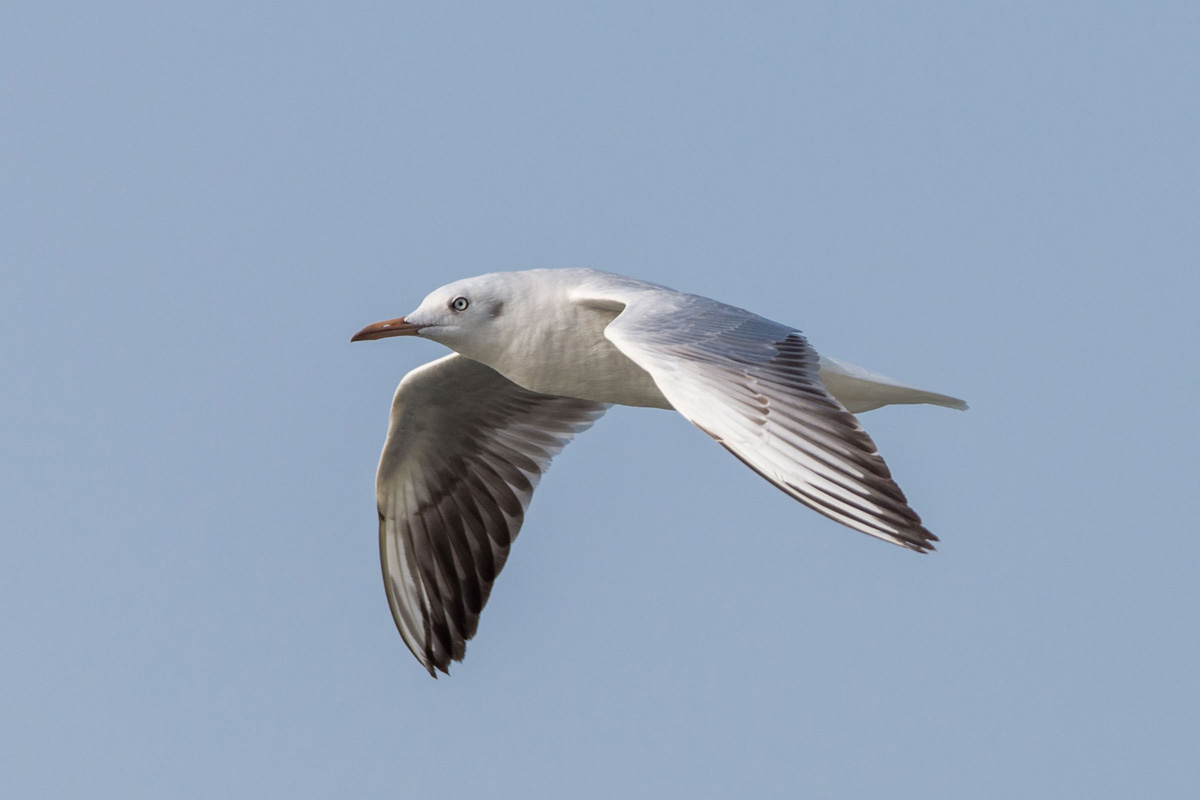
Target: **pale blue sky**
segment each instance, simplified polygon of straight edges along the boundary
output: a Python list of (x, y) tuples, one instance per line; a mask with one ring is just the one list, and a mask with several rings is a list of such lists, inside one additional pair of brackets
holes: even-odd
[[(984, 798), (1194, 797), (1200, 789), (1200, 536), (1195, 522), (1200, 274), (1200, 12), (1195, 4), (661, 4), (124, 3), (10, 3), (0, 10), (0, 369), (7, 387), (0, 395), (0, 795), (5, 797)], [(801, 328), (820, 351), (967, 401), (971, 411), (893, 407), (863, 416), (903, 489), (943, 545), (922, 557), (831, 524), (767, 485), (676, 414), (619, 408), (564, 452), (544, 482), (463, 664), (433, 682), (394, 631), (378, 572), (373, 476), (392, 390), (405, 371), (444, 352), (429, 342), (348, 343), (363, 324), (408, 312), (435, 286), (484, 271), (558, 266), (605, 268), (727, 301)]]

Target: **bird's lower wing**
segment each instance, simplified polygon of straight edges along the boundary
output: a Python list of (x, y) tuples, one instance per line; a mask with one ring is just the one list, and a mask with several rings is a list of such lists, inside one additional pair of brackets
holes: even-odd
[(871, 440), (854, 417), (827, 392), (820, 379), (817, 354), (799, 332), (740, 309), (693, 295), (651, 295), (631, 298), (604, 331), (607, 338), (653, 377), (660, 390), (677, 410), (774, 485), (824, 515), (857, 530), (917, 551), (930, 550), (936, 537), (921, 524)]
[(534, 490), (551, 461), (575, 435), (591, 426), (606, 410), (605, 404), (526, 391), (487, 366), (458, 355), (450, 355), (413, 370), (399, 383), (392, 406), (390, 424), (377, 475), (377, 496), (383, 577), (391, 611), (402, 638), (419, 661), (436, 677), (435, 669), (447, 671), (451, 660), (462, 660), (494, 581), (519, 530)]

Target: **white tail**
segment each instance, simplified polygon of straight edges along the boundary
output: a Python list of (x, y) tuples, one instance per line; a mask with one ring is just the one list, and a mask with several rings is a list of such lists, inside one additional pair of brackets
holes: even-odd
[(950, 396), (917, 389), (897, 382), (889, 378), (872, 373), (860, 367), (821, 355), (819, 363), (820, 375), (826, 389), (849, 411), (856, 414), (892, 404), (930, 404), (963, 410), (969, 408), (963, 400)]

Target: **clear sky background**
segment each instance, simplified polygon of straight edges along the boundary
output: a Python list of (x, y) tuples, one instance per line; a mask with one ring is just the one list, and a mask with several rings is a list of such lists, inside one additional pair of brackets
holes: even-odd
[[(0, 13), (0, 792), (3, 797), (719, 798), (728, 797), (1048, 798), (1195, 797), (1200, 790), (1200, 540), (1196, 524), (1200, 321), (1200, 12), (1196, 3), (984, 4), (152, 3), (6, 3)], [(801, 328), (820, 351), (972, 403), (967, 413), (927, 407), (884, 408), (862, 418), (913, 504), (943, 544), (923, 557), (838, 527), (773, 489), (674, 413), (618, 408), (564, 452), (544, 481), (463, 663), (434, 682), (409, 654), (392, 625), (379, 575), (373, 479), (393, 387), (406, 371), (445, 352), (428, 341), (348, 342), (362, 325), (411, 311), (429, 291), (460, 276), (556, 265), (604, 268), (724, 300)]]

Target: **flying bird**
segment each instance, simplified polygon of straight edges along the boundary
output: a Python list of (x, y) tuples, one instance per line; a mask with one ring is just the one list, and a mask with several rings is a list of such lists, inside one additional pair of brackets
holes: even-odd
[(396, 389), (376, 483), (382, 569), (389, 606), (404, 643), (434, 678), (464, 656), (494, 582), (519, 531), (534, 490), (551, 461), (574, 436), (590, 427), (613, 404), (677, 410), (766, 480), (819, 513), (856, 530), (918, 552), (930, 551), (937, 538), (921, 524), (855, 414), (885, 405), (925, 403), (965, 410), (963, 400), (910, 387), (817, 353), (798, 330), (726, 304), (624, 276), (587, 268), (494, 273), (460, 280), (433, 291), (410, 315), (365, 326), (350, 341), (411, 335), (431, 339), (456, 351), (407, 373)]

